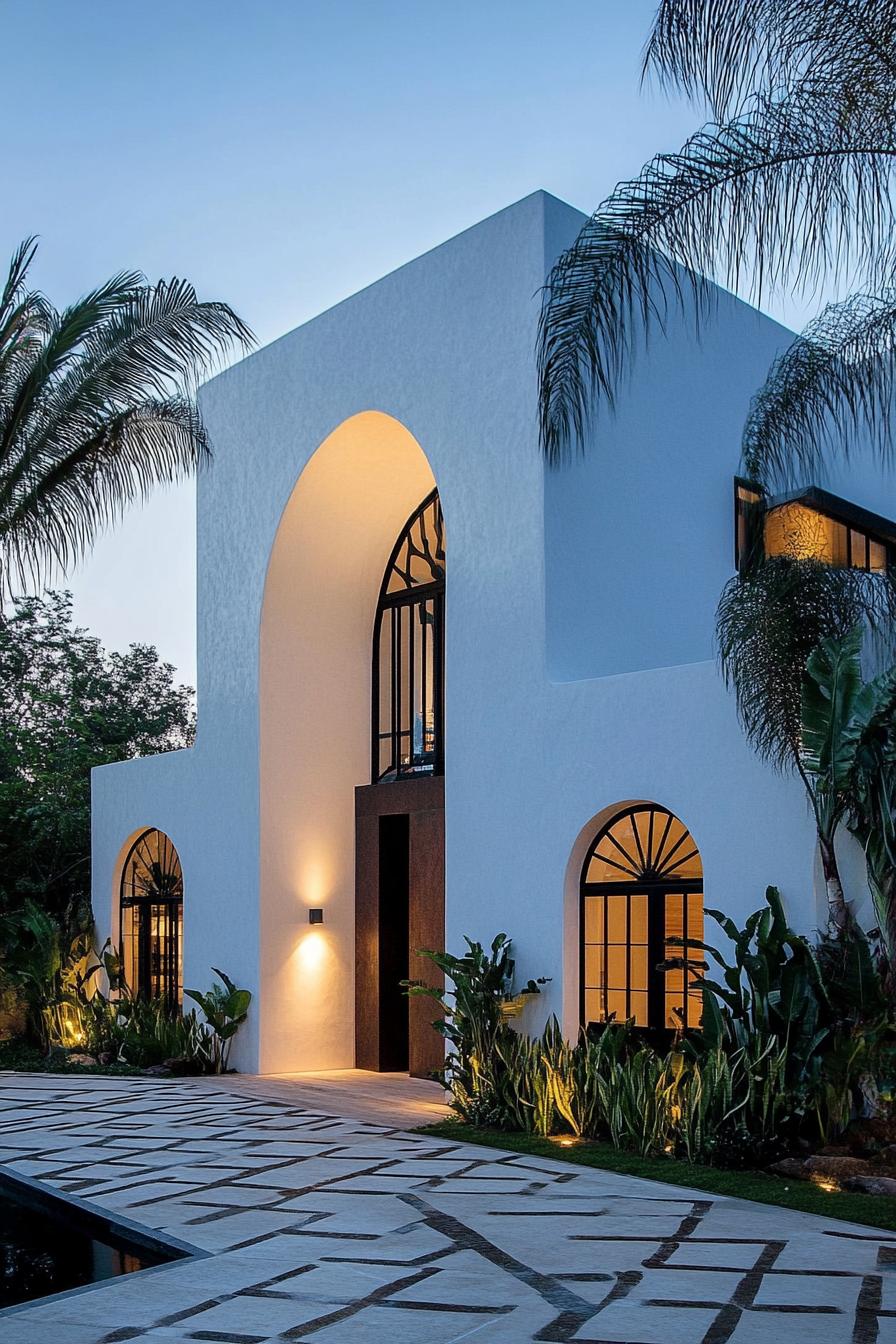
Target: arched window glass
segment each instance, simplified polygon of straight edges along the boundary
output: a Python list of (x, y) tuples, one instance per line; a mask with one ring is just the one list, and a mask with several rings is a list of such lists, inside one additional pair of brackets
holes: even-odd
[[(632, 1018), (637, 1025), (650, 1028), (693, 1028), (701, 1022), (702, 994), (693, 984), (703, 965), (703, 953), (697, 944), (703, 940), (703, 875), (700, 854), (686, 826), (665, 808), (643, 804), (621, 810), (598, 832), (585, 858), (581, 882), (581, 1018), (584, 1025)], [(685, 963), (679, 968), (659, 970), (661, 963), (675, 958)]]
[(372, 780), (380, 782), (424, 774), (442, 774), (443, 766), (445, 546), (443, 517), (437, 491), (433, 491), (409, 517), (392, 551), (381, 586), (374, 631), (372, 729)]
[(169, 837), (159, 830), (147, 829), (133, 843), (123, 865), (120, 888), (121, 950), (124, 978), (130, 990), (139, 997), (165, 1000), (172, 1008), (182, 1004), (182, 939), (183, 877), (178, 855)]

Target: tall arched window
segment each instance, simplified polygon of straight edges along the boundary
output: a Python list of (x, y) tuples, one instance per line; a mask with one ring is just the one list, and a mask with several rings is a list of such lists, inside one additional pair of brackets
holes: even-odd
[[(703, 953), (695, 944), (703, 939), (703, 875), (700, 854), (686, 826), (668, 810), (646, 803), (622, 809), (600, 829), (586, 856), (581, 877), (581, 1021), (585, 1024), (633, 1018), (637, 1025), (655, 1029), (698, 1026), (701, 1014), (702, 994), (692, 983), (702, 969)], [(671, 958), (684, 959), (681, 969), (659, 970), (660, 964)]]
[(374, 630), (372, 728), (372, 779), (374, 783), (426, 774), (443, 774), (445, 549), (443, 518), (437, 490), (432, 492), (410, 516), (394, 546), (381, 586)]
[(182, 936), (183, 880), (180, 859), (169, 837), (157, 829), (146, 829), (132, 844), (123, 865), (120, 888), (120, 923), (124, 980), (133, 993), (143, 998), (164, 999), (173, 1008), (182, 1003)]

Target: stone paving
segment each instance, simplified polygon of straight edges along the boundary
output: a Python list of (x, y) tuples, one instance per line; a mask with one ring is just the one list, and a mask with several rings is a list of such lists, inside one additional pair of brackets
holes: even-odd
[[(764, 1344), (892, 1344), (896, 1339), (896, 1235), (631, 1178), (421, 1136), (366, 1119), (347, 1093), (344, 1113), (325, 1114), (294, 1103), (282, 1084), (269, 1096), (262, 1080), (143, 1080), (0, 1074), (0, 1164), (197, 1248), (194, 1257), (0, 1314), (0, 1344), (116, 1344), (120, 1341), (217, 1341), (226, 1344), (311, 1340), (316, 1344), (450, 1344), (518, 1344), (530, 1340), (611, 1344)], [(338, 1090), (329, 1090), (329, 1110), (337, 1111)]]

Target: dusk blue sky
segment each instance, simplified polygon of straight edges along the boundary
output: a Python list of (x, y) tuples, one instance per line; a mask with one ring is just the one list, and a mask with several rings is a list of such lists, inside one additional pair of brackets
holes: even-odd
[[(5, 258), (27, 233), (42, 238), (34, 279), (60, 305), (121, 268), (190, 277), (203, 296), (227, 299), (267, 342), (420, 253), (540, 186), (590, 212), (619, 178), (633, 175), (656, 150), (675, 149), (700, 119), (692, 109), (639, 86), (639, 58), (654, 9), (653, 0), (415, 0), (0, 0), (9, 132), (3, 144), (5, 190), (0, 201), (0, 248)], [(187, 486), (159, 494), (102, 541), (73, 580), (79, 619), (115, 648), (137, 639), (152, 641), (189, 682), (195, 677), (193, 489)]]

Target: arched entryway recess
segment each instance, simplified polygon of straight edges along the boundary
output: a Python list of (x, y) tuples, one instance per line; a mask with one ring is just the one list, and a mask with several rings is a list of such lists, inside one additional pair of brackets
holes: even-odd
[[(405, 521), (437, 485), (427, 457), (413, 435), (395, 417), (367, 410), (344, 421), (323, 442), (305, 466), (285, 507), (272, 549), (265, 585), (260, 637), (260, 878), (261, 882), (260, 1067), (265, 1072), (351, 1067), (355, 1062), (355, 793), (371, 779), (372, 637), (384, 569)], [(379, 948), (374, 928), (366, 945), (361, 941), (356, 954), (362, 971), (376, 964)]]

